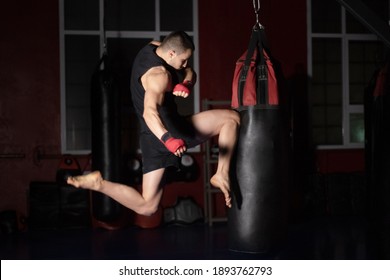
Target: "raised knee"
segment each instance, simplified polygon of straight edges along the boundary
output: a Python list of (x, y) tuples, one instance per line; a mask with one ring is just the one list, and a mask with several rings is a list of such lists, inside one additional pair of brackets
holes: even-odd
[(240, 116), (238, 112), (234, 110), (231, 110), (231, 115), (232, 123), (233, 121), (235, 125), (238, 126), (240, 125)]

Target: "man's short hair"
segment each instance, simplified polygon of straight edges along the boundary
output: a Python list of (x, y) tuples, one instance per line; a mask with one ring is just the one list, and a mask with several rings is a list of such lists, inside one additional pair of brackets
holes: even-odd
[(191, 49), (193, 51), (195, 50), (195, 46), (192, 39), (191, 38), (186, 32), (182, 31), (176, 31), (171, 33), (166, 37), (165, 37), (161, 44), (162, 49), (167, 50), (171, 49), (175, 51), (179, 54), (180, 54), (187, 50), (187, 49)]

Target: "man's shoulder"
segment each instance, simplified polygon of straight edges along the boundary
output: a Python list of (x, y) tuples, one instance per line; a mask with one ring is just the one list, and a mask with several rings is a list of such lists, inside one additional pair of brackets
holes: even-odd
[(170, 73), (164, 66), (160, 65), (158, 66), (154, 66), (147, 70), (143, 76), (143, 78), (152, 79), (169, 79), (170, 77)]
[(153, 74), (165, 74), (170, 72), (166, 69), (166, 67), (162, 65), (156, 65), (158, 66), (154, 66), (149, 69), (146, 73)]

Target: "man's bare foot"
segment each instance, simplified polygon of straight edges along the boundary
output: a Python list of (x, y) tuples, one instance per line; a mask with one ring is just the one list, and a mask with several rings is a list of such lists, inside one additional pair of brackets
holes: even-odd
[(95, 171), (90, 173), (89, 174), (71, 177), (68, 177), (67, 182), (68, 184), (72, 185), (77, 188), (81, 188), (88, 189), (96, 191), (99, 191), (101, 187), (103, 179), (100, 172), (99, 171)]
[(232, 207), (231, 201), (230, 190), (230, 181), (228, 177), (229, 176), (222, 176), (221, 174), (217, 173), (210, 179), (210, 183), (215, 187), (219, 188), (222, 192), (224, 194), (226, 206), (230, 208)]

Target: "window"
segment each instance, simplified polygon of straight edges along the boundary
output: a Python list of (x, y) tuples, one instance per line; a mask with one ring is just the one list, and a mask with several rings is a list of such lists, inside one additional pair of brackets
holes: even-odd
[[(193, 37), (196, 50), (198, 46), (197, 23), (197, 0), (146, 0), (140, 1), (102, 0), (60, 0), (61, 87), (61, 127), (62, 153), (89, 153), (91, 148), (90, 84), (92, 75), (105, 49), (107, 50), (110, 65), (117, 79), (121, 101), (121, 137), (126, 149), (134, 149), (138, 144), (138, 140), (134, 133), (137, 129), (137, 123), (132, 108), (129, 87), (130, 73), (133, 60), (137, 52), (146, 44), (152, 40), (161, 40), (173, 30), (184, 30)], [(181, 113), (189, 114), (199, 111), (199, 99), (198, 86), (196, 86), (190, 99), (178, 100)], [(197, 50), (191, 60), (196, 72), (199, 68)]]
[[(308, 0), (308, 38), (309, 42), (308, 65), (310, 80), (309, 102), (310, 106), (310, 114), (313, 142), (320, 148), (359, 148), (364, 146), (364, 99), (365, 89), (379, 67), (384, 62), (385, 50), (384, 44), (351, 15), (336, 1)], [(387, 21), (388, 1), (382, 0), (373, 2), (365, 0), (365, 4), (378, 15)]]

